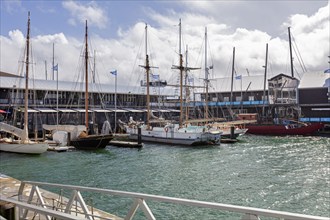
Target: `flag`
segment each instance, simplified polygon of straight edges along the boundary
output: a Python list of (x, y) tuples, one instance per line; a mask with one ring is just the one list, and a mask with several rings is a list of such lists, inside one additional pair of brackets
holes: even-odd
[(239, 80), (242, 79), (242, 75), (237, 75), (239, 76), (235, 76), (235, 79)]
[(159, 75), (152, 74), (152, 78), (155, 80), (159, 80), (160, 79)]
[(323, 72), (325, 73), (330, 73), (330, 69), (328, 69)]
[(113, 70), (115, 71), (110, 71), (111, 74), (115, 76), (117, 76), (117, 70)]
[(53, 70), (56, 71), (58, 71), (58, 65), (57, 63), (54, 67), (53, 65)]

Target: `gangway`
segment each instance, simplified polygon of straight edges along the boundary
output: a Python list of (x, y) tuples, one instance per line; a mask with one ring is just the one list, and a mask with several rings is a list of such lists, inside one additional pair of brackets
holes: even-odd
[[(114, 219), (97, 216), (93, 211), (93, 207), (88, 207), (82, 195), (82, 192), (87, 192), (90, 194), (97, 194), (128, 198), (132, 199), (132, 204), (125, 217), (123, 218), (126, 220), (132, 220), (138, 208), (142, 210), (146, 218), (152, 220), (156, 219), (147, 202), (155, 201), (165, 203), (211, 209), (219, 211), (233, 212), (241, 215), (241, 220), (260, 220), (260, 217), (269, 217), (284, 220), (330, 220), (328, 217), (314, 216), (287, 212), (241, 206), (203, 201), (163, 196), (139, 193), (89, 187), (41, 182), (29, 181), (22, 181), (19, 188), (18, 193), (17, 200), (12, 198), (7, 198), (2, 195), (0, 197), (0, 201), (9, 202), (14, 204), (18, 207), (19, 219), (27, 219), (28, 212), (36, 212), (50, 220), (53, 217), (61, 219)], [(40, 187), (54, 188), (71, 192), (71, 198), (58, 198), (57, 202), (61, 202), (54, 211), (54, 204), (50, 204), (49, 198), (45, 198), (45, 194)]]
[(22, 137), (24, 131), (23, 130), (23, 129), (18, 128), (14, 126), (7, 124), (3, 122), (0, 122), (0, 131), (3, 131), (14, 135), (20, 138)]

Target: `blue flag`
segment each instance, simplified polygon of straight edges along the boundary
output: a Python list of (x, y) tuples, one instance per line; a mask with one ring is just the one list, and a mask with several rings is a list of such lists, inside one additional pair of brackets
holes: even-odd
[(160, 76), (159, 78), (159, 75), (156, 75), (152, 74), (152, 78), (155, 80), (159, 80)]
[(54, 67), (52, 68), (54, 71), (58, 71), (58, 64), (54, 65), (56, 66), (52, 66)]
[(239, 76), (235, 76), (235, 79), (239, 80), (242, 79), (242, 75), (237, 75)]
[(113, 70), (115, 71), (110, 71), (111, 74), (115, 76), (117, 76), (117, 70)]

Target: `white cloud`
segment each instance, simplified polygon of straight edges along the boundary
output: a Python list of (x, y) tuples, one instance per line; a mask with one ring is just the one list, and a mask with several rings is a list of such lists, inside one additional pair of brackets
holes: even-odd
[(311, 16), (307, 16), (302, 14), (297, 14), (290, 16), (289, 21), (284, 23), (285, 26), (290, 26), (295, 27), (295, 31), (298, 33), (308, 33), (321, 29), (325, 29), (329, 28), (329, 14), (330, 8), (329, 3), (328, 5), (319, 9), (315, 14)]
[[(172, 65), (178, 63), (178, 28), (179, 18), (182, 18), (182, 32), (184, 39), (182, 46), (183, 51), (188, 44), (189, 50), (189, 66), (196, 67), (203, 67), (204, 55), (203, 43), (205, 25), (208, 29), (209, 54), (209, 65), (214, 64), (213, 78), (217, 78), (225, 76), (230, 76), (233, 46), (236, 48), (236, 62), (235, 66), (237, 73), (247, 74), (245, 69), (249, 69), (250, 74), (263, 74), (264, 70), (262, 67), (265, 62), (265, 44), (269, 43), (269, 76), (281, 73), (289, 73), (288, 41), (287, 34), (275, 37), (264, 31), (256, 29), (240, 28), (230, 29), (229, 25), (214, 17), (193, 12), (180, 13), (170, 10), (164, 15), (150, 9), (146, 8), (151, 19), (157, 25), (148, 27), (149, 49), (151, 64), (160, 68), (152, 70), (160, 74), (162, 78), (172, 84), (176, 82), (178, 75), (178, 71), (170, 69)], [(98, 81), (113, 86), (114, 80), (108, 71), (118, 69), (118, 85), (138, 86), (140, 80), (144, 79), (145, 70), (137, 65), (144, 65), (145, 54), (144, 50), (144, 34), (145, 26), (144, 22), (138, 22), (127, 28), (120, 27), (117, 31), (118, 39), (105, 38), (89, 33), (91, 44), (91, 57), (96, 50), (96, 64), (98, 76)], [(293, 15), (289, 17), (287, 22), (283, 24), (282, 31), (286, 32), (287, 23), (289, 24), (307, 69), (311, 71), (327, 69), (329, 50), (329, 13), (326, 6), (309, 16)], [(66, 36), (63, 32), (51, 35), (41, 35), (32, 37), (36, 74), (37, 78), (44, 78), (44, 61), (47, 60), (49, 72), (52, 58), (52, 44), (55, 40), (55, 62), (59, 64), (60, 80), (76, 80), (78, 72), (78, 61), (81, 57), (84, 33), (80, 33), (82, 37), (78, 39)], [(15, 72), (13, 68), (17, 66), (19, 55), (25, 42), (22, 32), (13, 29), (7, 36), (1, 36), (1, 54), (7, 54), (1, 57), (1, 71)], [(204, 69), (192, 72), (196, 79), (204, 77)], [(298, 60), (294, 58), (294, 64), (298, 67)], [(79, 22), (76, 17), (71, 19), (75, 22)], [(75, 3), (69, 2), (79, 8), (80, 6)]]
[[(325, 68), (328, 61), (328, 57), (330, 54), (330, 26), (329, 19), (330, 21), (329, 11), (330, 7), (329, 3), (324, 7), (320, 8), (314, 15), (309, 16), (298, 14), (290, 16), (289, 21), (282, 24), (286, 26), (291, 26), (291, 30), (293, 34), (296, 45), (297, 44), (298, 48), (308, 70), (319, 70), (322, 66)], [(295, 62), (298, 66), (298, 60)]]
[(95, 25), (99, 28), (104, 29), (106, 26), (108, 19), (104, 10), (98, 6), (96, 2), (93, 1), (85, 5), (79, 3), (74, 1), (63, 1), (62, 6), (70, 12), (72, 17), (68, 21), (68, 23), (72, 25), (76, 25), (77, 21), (78, 23), (82, 23), (84, 24), (86, 20), (87, 20), (90, 25)]
[(18, 44), (19, 46), (24, 45), (25, 41), (25, 38), (22, 32), (21, 31), (16, 29), (16, 30), (11, 31), (9, 32), (9, 36), (13, 44)]
[(22, 2), (19, 0), (12, 0), (8, 1), (3, 1), (2, 0), (1, 5), (3, 5), (5, 9), (8, 13), (13, 14), (13, 13), (18, 11), (19, 12), (24, 11), (24, 9), (22, 5)]
[(60, 34), (48, 35), (42, 35), (36, 36), (36, 43), (42, 43), (47, 44), (51, 43), (68, 44), (68, 41), (63, 33), (58, 33)]

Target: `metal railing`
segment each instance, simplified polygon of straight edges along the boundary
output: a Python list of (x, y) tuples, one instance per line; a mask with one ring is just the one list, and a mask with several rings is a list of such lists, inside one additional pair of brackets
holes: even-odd
[[(124, 219), (131, 220), (135, 215), (136, 211), (140, 208), (147, 219), (156, 219), (152, 211), (146, 201), (155, 201), (202, 208), (207, 208), (215, 210), (232, 212), (241, 214), (241, 220), (256, 220), (261, 219), (258, 217), (270, 217), (283, 220), (287, 219), (294, 220), (330, 220), (330, 218), (326, 217), (314, 216), (287, 212), (256, 208), (240, 206), (218, 203), (194, 200), (179, 198), (147, 194), (97, 188), (69, 185), (57, 184), (41, 182), (27, 181), (22, 181), (18, 193), (18, 201), (16, 200), (0, 197), (0, 200), (7, 201), (16, 204), (19, 208), (19, 219), (26, 219), (28, 210), (30, 210), (45, 215), (47, 219), (51, 219), (49, 216), (57, 217), (61, 219), (77, 219), (77, 216), (69, 215), (73, 209), (77, 211), (77, 207), (79, 207), (80, 219), (95, 219), (95, 215), (91, 211), (92, 208), (87, 206), (80, 192), (99, 193), (103, 195), (119, 196), (120, 197), (131, 198), (133, 202)], [(64, 190), (68, 190), (72, 191), (71, 197), (65, 200), (65, 206), (55, 211), (50, 209), (51, 205), (46, 202), (39, 188), (40, 186), (47, 187), (55, 187)], [(26, 196), (26, 187), (31, 187), (30, 194)]]

